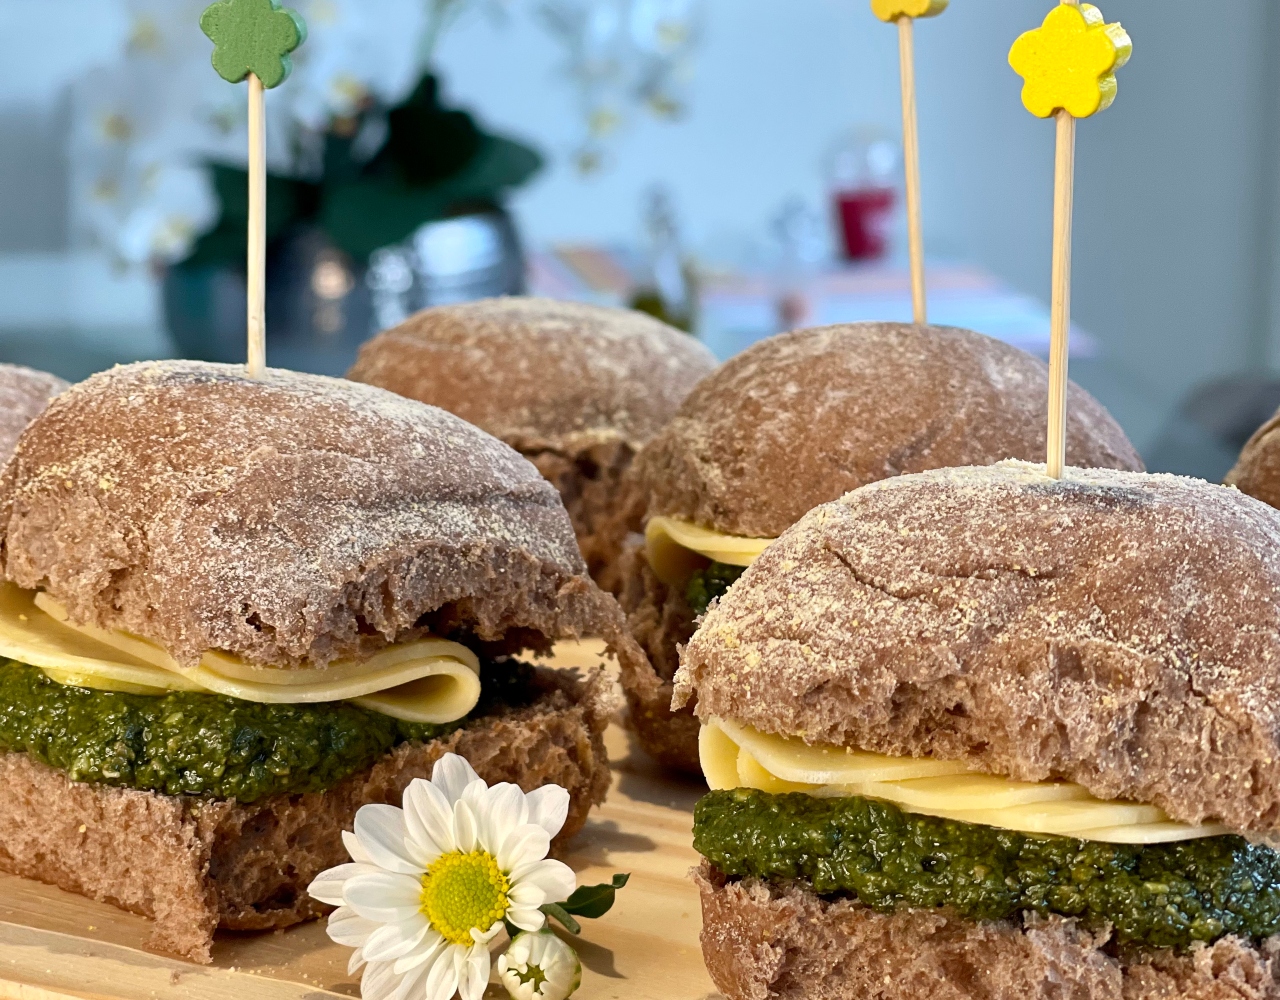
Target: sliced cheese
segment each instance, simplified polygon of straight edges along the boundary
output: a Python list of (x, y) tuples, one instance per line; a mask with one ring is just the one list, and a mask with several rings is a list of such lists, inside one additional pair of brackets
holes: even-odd
[(1064, 781), (1024, 782), (970, 771), (964, 763), (914, 758), (898, 758), (841, 748), (807, 745), (803, 740), (768, 734), (725, 720), (713, 720), (702, 727), (699, 740), (703, 771), (712, 790), (746, 786), (773, 793), (801, 791), (820, 797), (858, 796), (891, 802), (909, 812), (1028, 833), (1065, 836), (1112, 843), (1159, 843), (1213, 836), (1228, 832), (1217, 824), (1191, 825), (1174, 822), (1158, 807), (1134, 803), (1098, 800), (1079, 784)]
[(646, 559), (657, 577), (668, 586), (684, 587), (692, 574), (712, 561), (740, 567), (747, 567), (775, 540), (770, 538), (752, 538), (725, 534), (667, 517), (653, 517), (646, 526)]
[(341, 661), (329, 669), (289, 670), (257, 667), (222, 652), (208, 652), (196, 667), (183, 667), (158, 645), (132, 634), (73, 624), (62, 607), (46, 595), (36, 595), (7, 583), (0, 586), (0, 655), (39, 667), (52, 679), (77, 686), (150, 694), (172, 691), (207, 691), (257, 703), (278, 704), (324, 703), (348, 699), (405, 721), (440, 724), (458, 720), (473, 709), (480, 695), (479, 662), (473, 651), (460, 644), (437, 638), (389, 646), (363, 661)]

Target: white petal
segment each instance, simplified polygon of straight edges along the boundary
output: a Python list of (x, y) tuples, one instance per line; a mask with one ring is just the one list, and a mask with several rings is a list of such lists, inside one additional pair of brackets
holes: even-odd
[(340, 906), (343, 902), (342, 890), (346, 881), (359, 875), (375, 873), (378, 869), (372, 865), (357, 863), (347, 863), (320, 873), (308, 887), (307, 892), (314, 898), (329, 905)]
[(469, 784), (479, 779), (477, 774), (466, 759), (456, 754), (445, 754), (434, 766), (431, 782), (444, 794), (451, 806), (458, 801)]
[(375, 864), (390, 872), (409, 875), (421, 875), (425, 869), (416, 862), (406, 844), (407, 833), (403, 810), (392, 806), (381, 804), (370, 804), (360, 808), (355, 817), (355, 833), (361, 845)]
[(540, 909), (521, 906), (511, 906), (504, 917), (513, 924), (523, 930), (534, 931), (541, 930), (546, 922), (545, 916)]
[[(405, 791), (403, 799), (406, 827), (409, 838), (434, 855), (425, 861), (427, 865), (441, 854), (448, 853), (454, 850), (452, 827), (453, 806), (435, 785), (422, 779), (414, 779)], [(420, 854), (418, 859), (422, 860), (426, 856)]]
[(354, 863), (374, 864), (372, 859), (353, 832), (343, 830), (341, 835), (343, 843)]
[(528, 823), (528, 809), (523, 791), (516, 785), (509, 783), (501, 783), (488, 790), (479, 814), (481, 847), (494, 854), (512, 832)]
[(425, 1000), (450, 1000), (456, 992), (459, 983), (461, 962), (466, 953), (465, 949), (455, 945), (445, 950), (437, 959), (428, 973), (425, 986)]
[(329, 916), (326, 930), (329, 936), (336, 943), (349, 947), (360, 948), (371, 934), (383, 925), (377, 922), (359, 916), (354, 910), (347, 906), (341, 906)]
[(490, 957), (487, 948), (479, 946), (473, 948), (462, 968), (462, 973), (458, 991), (460, 1000), (481, 1000), (490, 976)]
[(390, 963), (370, 963), (366, 967), (361, 983), (361, 992), (362, 1000), (387, 1000), (393, 993), (400, 980), (393, 972)]
[(464, 853), (470, 853), (476, 849), (477, 835), (477, 826), (474, 814), (465, 801), (459, 801), (454, 804), (453, 827), (453, 833), (456, 849)]
[(545, 891), (532, 882), (524, 881), (512, 887), (508, 893), (508, 898), (513, 905), (517, 905), (537, 908), (547, 901)]
[(501, 921), (495, 921), (487, 931), (481, 931), (472, 927), (470, 934), (477, 945), (486, 945), (491, 941), (505, 928)]
[(366, 963), (362, 949), (356, 948), (352, 953), (348, 965), (348, 976), (354, 976)]
[(428, 968), (420, 966), (411, 970), (403, 976), (401, 983), (392, 996), (391, 1000), (406, 1000), (411, 996), (420, 995), (426, 977), (428, 973)]
[(348, 881), (344, 891), (344, 901), (361, 916), (382, 923), (391, 923), (409, 919), (420, 912), (421, 885), (418, 880), (408, 876), (384, 873), (364, 875)]
[(448, 945), (440, 934), (433, 929), (424, 937), (420, 948), (394, 963), (395, 970), (399, 975), (415, 968), (423, 968), (429, 966)]
[(550, 845), (550, 837), (544, 828), (533, 824), (527, 824), (516, 829), (505, 838), (496, 855), (496, 859), (501, 870), (509, 873), (515, 878), (516, 872), (544, 859), (547, 855)]
[(576, 888), (576, 876), (572, 869), (563, 863), (553, 859), (546, 859), (520, 872), (518, 879), (513, 875), (512, 880), (516, 885), (530, 884), (542, 889), (545, 894), (545, 902), (560, 902), (567, 899)]
[(430, 929), (430, 924), (422, 914), (416, 914), (414, 918), (382, 926), (372, 933), (363, 946), (366, 955), (370, 961), (388, 961), (392, 962), (405, 957), (417, 950), (423, 938)]
[(529, 813), (528, 822), (542, 826), (552, 838), (561, 831), (566, 820), (571, 796), (562, 786), (552, 784), (543, 786), (525, 795)]

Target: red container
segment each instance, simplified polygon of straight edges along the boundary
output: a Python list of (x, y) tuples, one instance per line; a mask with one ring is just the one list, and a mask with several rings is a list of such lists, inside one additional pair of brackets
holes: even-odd
[(845, 259), (858, 261), (882, 258), (888, 253), (890, 229), (897, 196), (895, 190), (889, 186), (835, 192), (836, 209), (839, 218)]

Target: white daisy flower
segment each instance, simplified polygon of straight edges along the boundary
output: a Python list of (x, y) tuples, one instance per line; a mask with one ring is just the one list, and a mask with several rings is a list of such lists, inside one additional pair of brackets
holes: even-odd
[(416, 778), (403, 793), (403, 809), (388, 805), (366, 805), (356, 814), (354, 834), (344, 833), (344, 842), (353, 861), (320, 874), (308, 889), (314, 898), (339, 908), (329, 918), (328, 933), (334, 941), (355, 948), (349, 968), (352, 974), (364, 967), (361, 989), (364, 1000), (448, 1000), (456, 993), (464, 1000), (480, 1000), (490, 976), (489, 944), (507, 922), (524, 931), (540, 931), (547, 921), (539, 906), (566, 900), (576, 887), (576, 876), (565, 864), (546, 858), (552, 837), (561, 830), (567, 814), (570, 795), (560, 786), (548, 785), (527, 794), (514, 784), (502, 783), (489, 788), (463, 757), (448, 753), (435, 766), (430, 782)]
[(580, 960), (572, 948), (553, 933), (548, 930), (534, 933), (525, 932), (517, 935), (508, 948), (498, 959), (497, 966), (500, 981), (514, 1000), (565, 1000), (580, 987), (582, 970)]

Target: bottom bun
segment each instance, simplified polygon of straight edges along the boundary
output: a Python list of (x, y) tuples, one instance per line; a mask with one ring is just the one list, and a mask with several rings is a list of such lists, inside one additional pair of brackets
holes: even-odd
[(400, 745), (367, 769), (320, 793), (274, 796), (251, 804), (183, 797), (70, 781), (63, 773), (19, 753), (0, 753), (0, 870), (42, 881), (154, 919), (150, 948), (208, 964), (215, 929), (258, 930), (287, 927), (331, 910), (308, 896), (305, 889), (319, 872), (349, 860), (339, 834), (351, 829), (356, 811), (367, 803), (399, 803), (404, 789), (413, 778), (429, 778), (435, 761), (449, 751), (465, 756), (486, 783), (511, 781), (528, 790), (551, 782), (565, 786), (572, 797), (567, 819), (553, 850), (581, 830), (591, 806), (604, 800), (610, 779), (602, 735), (613, 705), (603, 673), (582, 681), (573, 673), (538, 670), (539, 698), (526, 708), (475, 720), (440, 740)]
[(620, 678), (628, 704), (631, 724), (643, 749), (665, 766), (696, 776), (702, 775), (698, 749), (699, 722), (693, 712), (696, 698), (677, 711), (671, 709), (674, 688), (672, 679), (679, 665), (679, 651), (695, 632), (694, 614), (682, 594), (662, 583), (651, 570), (641, 543), (626, 547), (620, 562), (623, 584), (619, 602), (628, 615), (628, 627), (650, 662), (640, 664), (633, 670), (624, 669)]
[(703, 915), (702, 948), (713, 981), (729, 1000), (1007, 1000), (1272, 1000), (1280, 996), (1280, 935), (1255, 946), (1234, 937), (1210, 945), (1198, 945), (1182, 956), (1166, 950), (1117, 949), (1106, 934), (1091, 934), (1071, 919), (1030, 917), (1022, 926), (1011, 922), (974, 922), (942, 911), (908, 910), (882, 915), (852, 900), (827, 901), (798, 886), (779, 887), (756, 880), (729, 881), (706, 862), (693, 874), (701, 893)]

